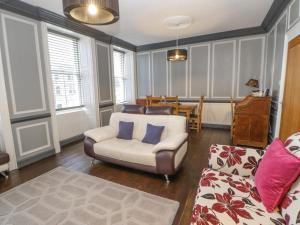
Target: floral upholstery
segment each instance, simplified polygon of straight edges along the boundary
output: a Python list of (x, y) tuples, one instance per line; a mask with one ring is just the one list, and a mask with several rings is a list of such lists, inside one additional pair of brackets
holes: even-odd
[(282, 214), (286, 221), (286, 223), (287, 225), (291, 225), (300, 224), (300, 176), (298, 179), (293, 185), (291, 189), (283, 201), (281, 208)]
[(265, 150), (247, 148), (231, 146), (221, 145), (212, 145), (209, 150), (209, 167), (215, 170), (231, 174), (239, 175), (245, 177), (252, 177), (254, 176), (260, 161), (265, 152)]
[(290, 152), (298, 157), (300, 157), (300, 132), (299, 132), (297, 133), (296, 133), (291, 136), (286, 140), (284, 144), (285, 144), (286, 147)]
[(191, 225), (230, 225), (234, 224), (247, 225), (277, 225), (286, 224), (279, 212), (268, 213), (262, 203), (254, 184), (254, 180), (231, 174), (229, 174), (211, 169), (204, 169), (199, 185), (198, 193), (195, 202), (195, 204), (191, 221)]
[[(286, 225), (291, 225), (300, 224), (300, 176), (295, 183), (293, 185), (284, 200), (281, 206), (282, 214), (286, 221)], [(285, 142), (286, 147), (291, 153), (300, 158), (300, 132), (298, 132), (289, 137)]]

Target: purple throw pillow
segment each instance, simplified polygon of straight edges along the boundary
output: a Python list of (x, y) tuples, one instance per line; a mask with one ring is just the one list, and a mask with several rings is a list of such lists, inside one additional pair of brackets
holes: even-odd
[(117, 137), (117, 138), (127, 140), (131, 140), (133, 135), (134, 122), (128, 122), (120, 121), (119, 124), (119, 131)]
[(144, 143), (152, 144), (155, 145), (159, 143), (161, 138), (162, 133), (165, 127), (163, 126), (157, 126), (149, 124), (147, 124), (147, 130), (145, 135), (142, 141)]

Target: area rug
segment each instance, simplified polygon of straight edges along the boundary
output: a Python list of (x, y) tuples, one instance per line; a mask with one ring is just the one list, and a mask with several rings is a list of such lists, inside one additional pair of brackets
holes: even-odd
[(3, 225), (99, 225), (172, 225), (175, 216), (179, 206), (178, 202), (142, 192), (138, 190), (119, 185), (99, 178), (67, 169), (62, 167), (59, 167), (53, 170), (0, 195), (0, 224)]

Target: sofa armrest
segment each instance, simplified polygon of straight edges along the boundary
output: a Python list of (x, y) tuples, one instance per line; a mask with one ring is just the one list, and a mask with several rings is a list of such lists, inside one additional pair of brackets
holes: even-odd
[(110, 126), (104, 126), (106, 127), (102, 127), (90, 130), (85, 132), (84, 135), (89, 138), (95, 141), (96, 142), (100, 142), (117, 136), (116, 132), (114, 128)]
[(209, 167), (216, 170), (226, 173), (238, 175), (245, 177), (250, 177), (255, 175), (256, 171), (261, 160), (263, 155), (265, 154), (265, 150), (257, 149), (246, 148), (233, 146), (221, 145), (212, 145), (209, 150)]
[(180, 134), (170, 137), (166, 139), (154, 146), (153, 153), (156, 153), (162, 151), (172, 151), (177, 150), (187, 139), (188, 135), (187, 133), (183, 133), (181, 134)]

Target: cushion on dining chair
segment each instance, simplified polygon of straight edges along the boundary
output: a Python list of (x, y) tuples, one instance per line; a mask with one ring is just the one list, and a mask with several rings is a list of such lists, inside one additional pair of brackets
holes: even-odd
[(145, 114), (150, 115), (173, 115), (173, 107), (163, 106), (148, 106), (146, 109), (146, 110)]
[(126, 105), (123, 105), (121, 112), (123, 113), (138, 114), (144, 114), (145, 112), (145, 107), (142, 105), (124, 104)]

